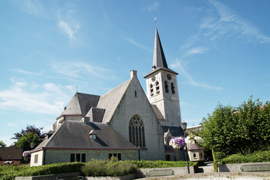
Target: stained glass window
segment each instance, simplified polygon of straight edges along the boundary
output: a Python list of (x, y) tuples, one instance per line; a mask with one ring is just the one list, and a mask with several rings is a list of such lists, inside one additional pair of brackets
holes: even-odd
[(136, 147), (140, 146), (141, 147), (145, 147), (145, 142), (144, 125), (142, 119), (137, 115), (135, 115), (130, 119), (129, 124), (129, 141), (135, 145)]

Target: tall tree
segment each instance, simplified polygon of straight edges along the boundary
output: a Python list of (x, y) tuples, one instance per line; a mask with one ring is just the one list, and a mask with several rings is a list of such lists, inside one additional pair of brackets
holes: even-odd
[(236, 108), (229, 106), (218, 105), (212, 114), (209, 114), (207, 119), (204, 119), (202, 123), (203, 127), (201, 135), (204, 140), (204, 146), (209, 148), (216, 152), (220, 152), (227, 155), (239, 152), (243, 154), (257, 150), (260, 150), (265, 148), (269, 148), (270, 144), (270, 106), (268, 101), (264, 104), (258, 100), (253, 101), (251, 97), (248, 101)]
[(36, 128), (34, 125), (27, 125), (26, 129), (22, 129), (20, 132), (14, 133), (14, 137), (10, 138), (13, 139), (19, 140), (23, 135), (28, 133), (31, 132), (37, 134), (38, 137), (42, 139), (44, 139), (46, 134), (43, 131), (42, 133), (43, 127)]
[[(17, 143), (16, 142), (17, 147), (21, 147), (23, 151), (32, 150), (30, 149), (34, 148), (39, 145), (42, 141), (42, 140), (37, 134), (32, 132), (28, 132), (28, 133), (23, 134), (23, 136), (19, 139)], [(30, 146), (32, 145), (33, 147)]]

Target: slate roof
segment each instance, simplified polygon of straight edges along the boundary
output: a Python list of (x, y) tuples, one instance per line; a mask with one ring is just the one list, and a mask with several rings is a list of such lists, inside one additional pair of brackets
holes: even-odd
[(105, 109), (98, 108), (94, 107), (92, 107), (86, 115), (85, 117), (89, 117), (90, 122), (102, 122), (103, 117), (105, 112)]
[(162, 126), (163, 131), (166, 133), (168, 130), (169, 128), (170, 130), (170, 132), (174, 138), (175, 137), (184, 136), (184, 132), (181, 127), (166, 126)]
[(11, 147), (0, 147), (0, 160), (21, 160), (22, 158), (22, 151), (20, 147), (13, 146)]
[(154, 112), (159, 120), (165, 120), (165, 119), (159, 110), (156, 105), (151, 104), (152, 108), (153, 108)]
[(62, 113), (61, 115), (86, 115), (88, 111), (89, 111), (91, 107), (96, 107), (100, 96), (88, 94), (82, 93), (77, 92), (73, 97)]
[(97, 108), (106, 109), (104, 114), (102, 122), (104, 123), (108, 123), (112, 117), (116, 109), (125, 93), (129, 85), (132, 80), (132, 78), (127, 81), (123, 83), (117, 87), (105, 94), (101, 96), (97, 105)]
[[(104, 148), (127, 149), (136, 149), (136, 147), (117, 132), (108, 124), (93, 122), (87, 123), (87, 124), (81, 121), (66, 120), (62, 125), (49, 139), (45, 139), (35, 150), (46, 147), (49, 148), (91, 148), (95, 149)], [(97, 135), (97, 141), (92, 140), (89, 134), (91, 130), (94, 130)]]
[(167, 64), (165, 56), (160, 39), (158, 31), (156, 26), (155, 41), (154, 46), (153, 63), (153, 70), (144, 77), (145, 78), (154, 73), (157, 71), (162, 70), (172, 73), (177, 75), (178, 73), (169, 69)]

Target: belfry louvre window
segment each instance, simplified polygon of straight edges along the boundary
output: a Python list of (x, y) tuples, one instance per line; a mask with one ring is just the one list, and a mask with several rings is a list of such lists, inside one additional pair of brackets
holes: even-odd
[(135, 115), (130, 119), (129, 124), (129, 141), (135, 145), (136, 147), (140, 146), (141, 147), (145, 147), (145, 134), (144, 125), (142, 119), (137, 115)]
[(166, 80), (165, 83), (165, 92), (168, 93), (169, 91), (169, 86)]
[(171, 83), (171, 86), (172, 94), (175, 94), (175, 88), (173, 83)]

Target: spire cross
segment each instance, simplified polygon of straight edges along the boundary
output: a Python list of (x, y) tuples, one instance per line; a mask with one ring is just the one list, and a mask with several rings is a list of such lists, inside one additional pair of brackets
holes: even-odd
[(157, 21), (156, 23), (157, 19), (158, 18), (154, 18), (155, 26), (157, 23)]

